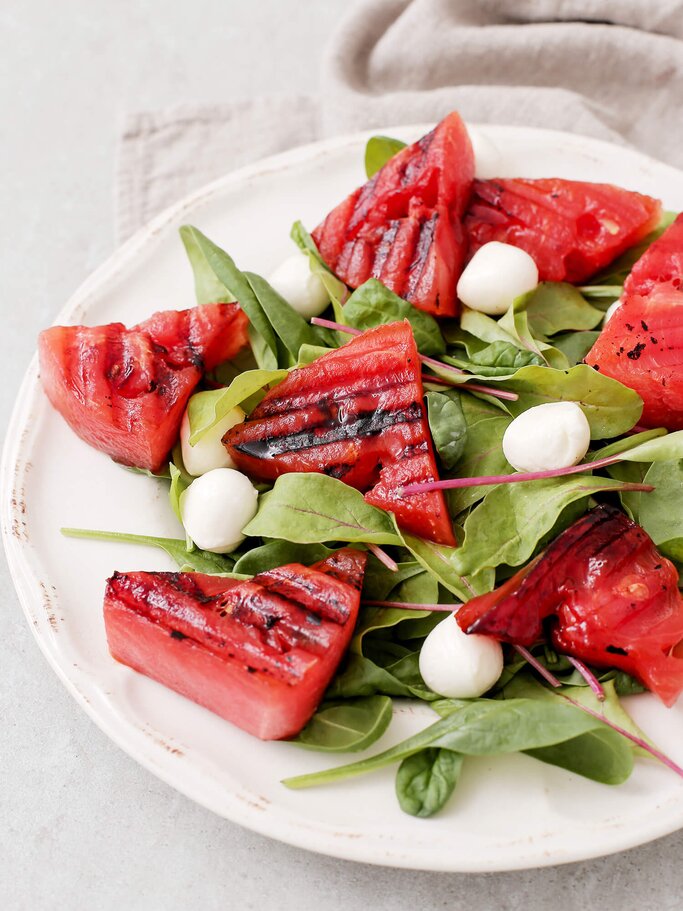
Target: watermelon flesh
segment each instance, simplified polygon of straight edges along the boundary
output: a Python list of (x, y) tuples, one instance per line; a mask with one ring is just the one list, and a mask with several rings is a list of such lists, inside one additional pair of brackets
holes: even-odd
[(474, 180), (472, 197), (464, 221), (470, 257), (485, 243), (496, 241), (510, 244), (525, 250), (535, 259), (541, 281), (584, 282), (657, 227), (661, 217), (661, 203), (651, 197), (611, 185), (558, 179), (517, 179)]
[(338, 205), (312, 233), (321, 255), (329, 267), (350, 287), (356, 288), (372, 276), (419, 308), (437, 316), (456, 316), (459, 309), (455, 290), (467, 250), (461, 220), (468, 201), (474, 172), (474, 156), (467, 131), (458, 113), (451, 113), (431, 132), (397, 154), (366, 183)]
[(625, 283), (620, 305), (612, 315), (585, 360), (589, 365), (635, 390), (643, 400), (644, 406), (640, 424), (645, 427), (665, 427), (670, 430), (683, 430), (683, 215), (679, 215), (670, 227), (646, 251), (634, 266)]
[(346, 547), (311, 567), (293, 563), (260, 574), (245, 582), (202, 574), (154, 572), (115, 573), (107, 582), (104, 603), (104, 616), (109, 650), (114, 658), (205, 707), (264, 741), (296, 736), (315, 711), (351, 639), (358, 614), (366, 554)]
[(39, 338), (40, 373), (43, 386), (50, 401), (80, 438), (120, 463), (154, 471), (161, 469), (178, 437), (180, 424), (188, 399), (206, 371), (231, 358), (246, 345), (248, 320), (237, 304), (208, 304), (188, 310), (159, 312), (130, 330), (119, 322), (97, 327), (53, 327), (42, 332)]
[(366, 501), (394, 513), (402, 528), (417, 535), (447, 545), (455, 546), (451, 522), (443, 495), (440, 491), (402, 498), (399, 489), (406, 484), (438, 479), (438, 475), (423, 398), (420, 363), (410, 324), (406, 321), (373, 328), (306, 366), (292, 371), (279, 385), (272, 389), (244, 422), (230, 429), (222, 439), (236, 466), (250, 476), (270, 481), (287, 472), (320, 472), (333, 476), (364, 493)]

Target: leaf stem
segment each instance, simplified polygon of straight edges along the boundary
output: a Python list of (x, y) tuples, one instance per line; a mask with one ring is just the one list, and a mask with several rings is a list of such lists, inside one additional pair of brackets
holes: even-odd
[(362, 606), (402, 609), (410, 611), (439, 612), (451, 612), (460, 605), (454, 604), (434, 604), (405, 602), (374, 600), (362, 600)]
[(604, 702), (606, 696), (604, 689), (598, 679), (586, 665), (580, 660), (569, 655), (566, 655), (568, 660), (585, 680), (600, 702)]
[(561, 682), (546, 668), (539, 662), (527, 648), (519, 645), (512, 646), (525, 661), (532, 667), (554, 688), (558, 688), (562, 686)]
[(392, 572), (397, 572), (399, 568), (397, 564), (382, 548), (377, 545), (371, 543), (366, 545), (369, 551), (388, 569)]
[[(519, 397), (517, 393), (479, 384), (467, 383), (467, 389), (490, 395), (497, 398), (512, 401), (517, 401)], [(337, 322), (318, 317), (313, 317), (310, 322), (316, 326), (350, 334), (356, 336), (362, 334), (360, 330)], [(467, 376), (466, 371), (428, 356), (419, 354), (420, 362), (430, 368), (448, 371), (463, 377)], [(423, 374), (423, 380), (441, 385), (462, 385), (451, 383), (444, 379)]]
[[(512, 474), (449, 479), (436, 481), (417, 483), (404, 486), (400, 492), (401, 496), (408, 496), (430, 492), (436, 490), (453, 489), (532, 481), (577, 474), (609, 466), (623, 460), (620, 455), (614, 455), (603, 459), (568, 467), (534, 472), (520, 472)], [(634, 484), (620, 489), (625, 489), (649, 492), (655, 488), (650, 485)]]

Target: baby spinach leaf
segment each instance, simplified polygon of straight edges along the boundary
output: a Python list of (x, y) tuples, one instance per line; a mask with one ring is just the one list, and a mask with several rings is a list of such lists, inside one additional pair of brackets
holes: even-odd
[(379, 694), (401, 697), (411, 697), (426, 700), (439, 698), (429, 692), (419, 678), (406, 682), (398, 677), (389, 669), (381, 666), (370, 658), (357, 652), (349, 652), (341, 668), (325, 694), (327, 699), (342, 699)]
[(562, 370), (533, 366), (521, 368), (512, 379), (505, 382), (506, 387), (518, 393), (519, 400), (507, 404), (511, 413), (516, 416), (531, 407), (548, 402), (565, 401), (575, 401), (582, 409), (590, 425), (592, 439), (608, 439), (620, 436), (636, 424), (642, 412), (642, 401), (637, 393), (617, 381), (581, 364), (567, 370)]
[(637, 495), (628, 501), (633, 513), (633, 517), (645, 530), (657, 545), (669, 545), (661, 548), (679, 562), (679, 556), (675, 547), (671, 542), (683, 537), (683, 460), (676, 459), (669, 461), (655, 462), (646, 471), (642, 482), (655, 486), (655, 490), (649, 493)]
[(491, 377), (498, 378), (511, 376), (523, 366), (544, 364), (543, 358), (531, 351), (524, 350), (511, 343), (503, 341), (496, 341), (472, 353), (468, 358), (457, 357), (451, 353), (443, 360), (482, 378)]
[(323, 752), (357, 752), (365, 749), (379, 739), (386, 730), (392, 718), (392, 699), (382, 694), (340, 702), (325, 702), (316, 712), (299, 734), (289, 741), (303, 748)]
[(410, 322), (418, 351), (426, 355), (439, 355), (444, 353), (446, 349), (445, 342), (438, 324), (432, 316), (416, 308), (407, 301), (392, 292), (376, 279), (371, 278), (357, 288), (350, 296), (343, 309), (344, 324), (362, 330), (406, 319)]
[(641, 444), (660, 437), (664, 436), (668, 433), (665, 428), (656, 428), (627, 436), (590, 453), (586, 458), (590, 461), (597, 461), (611, 456), (620, 454), (626, 451), (640, 446)]
[(364, 578), (363, 589), (363, 597), (368, 600), (396, 600), (388, 597), (394, 587), (413, 576), (423, 573), (423, 567), (416, 561), (398, 562), (398, 571), (393, 571), (387, 567), (373, 556), (369, 555)]
[(188, 226), (182, 226), (179, 233), (192, 268), (194, 277), (196, 298), (198, 305), (221, 302), (234, 302), (236, 298), (227, 285), (217, 275), (206, 253), (212, 252), (200, 241), (199, 232)]
[(518, 348), (522, 347), (518, 338), (507, 330), (500, 322), (482, 313), (463, 307), (460, 319), (460, 326), (461, 330), (474, 336), (487, 344), (491, 344), (495, 342), (504, 342)]
[(542, 282), (536, 289), (525, 296), (524, 308), (527, 315), (529, 328), (535, 337), (544, 338), (566, 330), (592, 330), (602, 321), (603, 313), (589, 304), (578, 290), (572, 284), (553, 282)]
[(617, 785), (626, 781), (632, 773), (634, 762), (634, 756), (628, 740), (615, 731), (606, 727), (602, 730), (597, 729), (558, 744), (526, 751), (527, 755), (549, 764), (557, 766), (579, 775), (604, 784)]
[(234, 408), (256, 394), (269, 389), (287, 376), (287, 369), (272, 370), (256, 369), (247, 371), (234, 378), (229, 387), (196, 393), (189, 399), (188, 414), (191, 430), (189, 441), (194, 446), (202, 437)]
[(178, 442), (174, 448), (172, 454), (172, 459), (168, 466), (171, 480), (169, 492), (169, 500), (172, 508), (179, 522), (183, 525), (181, 511), (181, 498), (183, 494), (195, 479), (187, 472), (184, 465), (180, 443)]
[(406, 143), (394, 138), (378, 135), (370, 138), (366, 144), (365, 157), (365, 168), (368, 179), (370, 178), (386, 164), (393, 156), (406, 147)]
[(322, 543), (333, 541), (384, 544), (400, 544), (401, 540), (396, 533), (390, 516), (383, 511), (366, 503), (362, 494), (337, 479), (317, 473), (289, 473), (278, 478), (272, 490), (259, 497), (259, 511), (244, 529), (244, 535), (277, 538), (296, 543)]
[(524, 698), (507, 700), (480, 699), (456, 703), (452, 713), (436, 722), (424, 730), (381, 753), (347, 765), (287, 779), (283, 783), (290, 788), (299, 789), (341, 780), (370, 772), (400, 761), (427, 748), (441, 748), (467, 755), (491, 755), (532, 750), (564, 742), (596, 729), (603, 730), (603, 723), (569, 704), (555, 704), (541, 700)]
[(472, 574), (461, 572), (459, 556), (460, 549), (438, 544), (401, 531), (403, 542), (417, 560), (447, 589), (463, 601), (467, 601), (476, 594), (481, 594), (491, 590), (494, 584), (494, 574), (483, 566), (483, 570)]
[(676, 431), (668, 434), (659, 434), (648, 439), (631, 448), (627, 449), (621, 453), (621, 460), (632, 462), (659, 462), (683, 459), (683, 431)]
[(514, 300), (507, 311), (498, 322), (499, 326), (511, 335), (521, 347), (535, 354), (550, 366), (559, 369), (565, 369), (568, 364), (563, 354), (548, 344), (542, 339), (535, 337), (526, 308), (527, 302), (527, 294)]
[(464, 757), (450, 750), (427, 748), (408, 757), (401, 762), (396, 776), (396, 793), (401, 810), (411, 815), (424, 818), (431, 816), (443, 807), (451, 796), (459, 779)]
[(186, 566), (190, 571), (221, 575), (233, 573), (234, 568), (234, 561), (229, 555), (215, 554), (197, 549), (187, 551), (185, 540), (115, 532), (68, 528), (62, 528), (61, 532), (64, 536), (69, 537), (126, 543), (157, 547), (165, 551), (178, 565), (183, 570)]
[(463, 454), (467, 438), (467, 422), (464, 415), (459, 394), (429, 392), (426, 397), (429, 424), (434, 444), (440, 459), (444, 466), (448, 469), (453, 469)]
[(329, 298), (335, 309), (335, 313), (338, 315), (341, 307), (348, 296), (348, 287), (334, 275), (322, 258), (313, 239), (301, 221), (296, 221), (291, 228), (290, 236), (303, 253), (308, 254), (311, 271), (321, 279)]
[(499, 485), (486, 495), (483, 502), (471, 512), (464, 524), (465, 537), (462, 546), (454, 551), (452, 560), (454, 569), (464, 575), (472, 576), (485, 569), (502, 565), (517, 566), (529, 559), (543, 537), (553, 529), (565, 509), (576, 501), (586, 500), (598, 492), (620, 490), (622, 482), (586, 474), (535, 481)]
[(574, 366), (582, 362), (593, 346), (599, 335), (599, 331), (580, 331), (576, 332), (568, 332), (557, 335), (553, 337), (553, 345), (565, 355), (570, 366)]
[(252, 549), (241, 555), (235, 564), (234, 571), (252, 576), (289, 563), (300, 563), (307, 566), (325, 559), (335, 551), (320, 544), (297, 544), (280, 540), (273, 540)]

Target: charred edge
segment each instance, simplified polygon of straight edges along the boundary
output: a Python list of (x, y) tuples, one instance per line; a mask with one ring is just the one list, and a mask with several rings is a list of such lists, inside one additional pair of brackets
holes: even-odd
[(608, 645), (605, 649), (606, 653), (622, 656), (628, 656), (628, 652), (626, 649), (616, 646), (612, 645)]
[(422, 222), (417, 240), (413, 259), (409, 267), (409, 279), (406, 293), (408, 297), (414, 293), (424, 273), (438, 223), (439, 216), (436, 212), (427, 220)]
[(261, 440), (244, 441), (233, 444), (236, 450), (250, 457), (264, 460), (276, 458), (286, 453), (301, 451), (340, 441), (379, 435), (386, 429), (397, 424), (406, 423), (414, 423), (422, 419), (422, 411), (419, 402), (414, 402), (407, 408), (400, 411), (387, 410), (379, 408), (369, 412), (360, 412), (341, 424), (335, 413), (315, 427), (285, 436), (271, 436)]
[(387, 259), (391, 251), (399, 229), (400, 223), (398, 220), (394, 220), (389, 223), (388, 228), (383, 234), (381, 239), (376, 249), (372, 270), (372, 274), (379, 279)]
[[(266, 398), (254, 410), (252, 419), (260, 419), (266, 417), (274, 417), (299, 411), (310, 406), (307, 392), (293, 396), (294, 399), (304, 399), (304, 404), (292, 407), (291, 402), (292, 398), (286, 394)], [(352, 402), (363, 393), (359, 391), (351, 391), (348, 395), (322, 394), (315, 399), (315, 404), (323, 411), (329, 412), (339, 404)], [(406, 386), (411, 380), (404, 377), (394, 377), (382, 383), (383, 376), (378, 375), (373, 377), (373, 394), (377, 396), (382, 393)], [(278, 391), (278, 386), (273, 391)]]

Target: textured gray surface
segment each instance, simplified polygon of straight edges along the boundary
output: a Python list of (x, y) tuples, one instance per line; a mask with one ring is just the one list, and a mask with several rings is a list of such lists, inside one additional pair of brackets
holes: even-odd
[[(103, 736), (71, 699), (43, 660), (25, 624), (3, 561), (0, 576), (4, 628), (0, 696), (0, 908), (5, 909), (125, 909), (149, 911), (192, 908), (403, 909), (573, 909), (599, 905), (604, 911), (667, 910), (681, 907), (683, 833), (616, 857), (560, 868), (498, 875), (460, 876), (393, 871), (318, 857), (247, 832), (194, 805), (145, 772)], [(5, 0), (0, 10), (0, 305), (3, 321), (3, 380), (0, 386), (0, 427), (6, 426), (20, 377), (30, 357), (38, 329), (49, 322), (68, 295), (113, 248), (112, 194), (116, 140), (123, 111), (197, 101), (218, 102), (259, 92), (305, 91), (314, 88), (322, 43), (347, 4), (341, 0), (303, 4), (294, 0), (262, 0), (250, 4), (224, 0), (105, 2), (101, 0)]]

